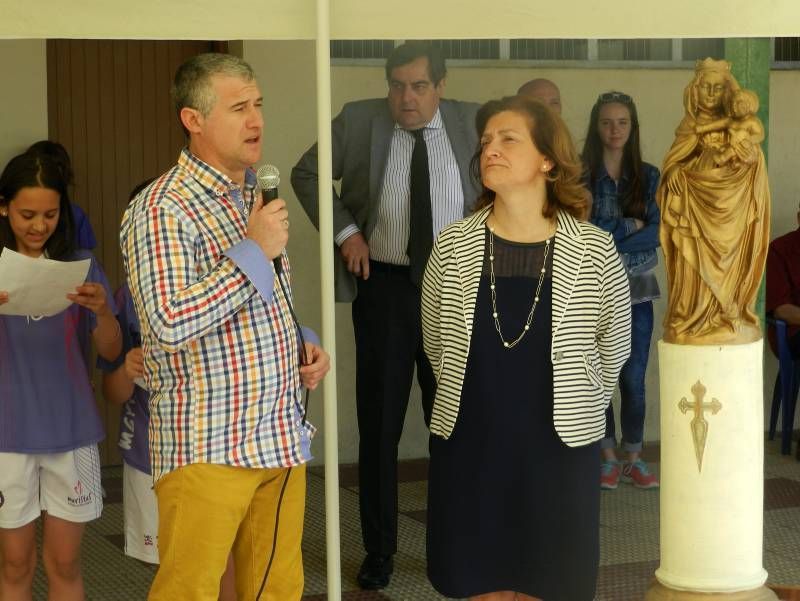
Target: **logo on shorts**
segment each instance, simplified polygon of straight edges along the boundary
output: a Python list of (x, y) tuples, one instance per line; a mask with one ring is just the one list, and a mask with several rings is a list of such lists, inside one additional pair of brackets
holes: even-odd
[(67, 501), (69, 505), (78, 507), (86, 505), (92, 502), (92, 492), (84, 493), (81, 481), (77, 481), (76, 485), (73, 488), (76, 496), (74, 497), (67, 495)]

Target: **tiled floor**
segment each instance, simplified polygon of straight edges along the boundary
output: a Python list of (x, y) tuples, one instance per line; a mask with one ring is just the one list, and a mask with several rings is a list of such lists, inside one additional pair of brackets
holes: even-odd
[[(357, 482), (355, 468), (341, 468), (341, 554), (343, 599), (347, 601), (418, 601), (443, 599), (430, 588), (425, 575), (425, 460), (404, 463), (400, 471), (400, 548), (395, 561), (395, 574), (389, 587), (381, 592), (360, 592), (354, 578), (362, 557), (358, 511)], [(641, 601), (658, 565), (658, 544), (659, 496), (657, 491), (643, 491), (622, 484), (618, 490), (603, 493), (601, 507), (601, 564), (597, 588), (597, 601)], [(102, 601), (139, 601), (144, 599), (155, 568), (122, 556), (121, 469), (108, 467), (103, 474), (107, 497), (103, 518), (89, 525), (85, 542), (85, 576), (88, 599)], [(778, 454), (779, 442), (767, 442), (765, 468), (765, 540), (764, 564), (769, 573), (769, 584), (800, 584), (800, 462)], [(304, 545), (306, 576), (306, 601), (326, 600), (324, 486), (321, 468), (312, 468), (309, 473)], [(45, 583), (40, 571), (35, 582), (35, 599), (45, 599)], [(649, 447), (644, 457), (658, 469), (658, 447)]]

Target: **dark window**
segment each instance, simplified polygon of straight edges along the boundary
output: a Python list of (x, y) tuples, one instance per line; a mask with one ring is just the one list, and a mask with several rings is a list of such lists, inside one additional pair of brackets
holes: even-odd
[(719, 60), (724, 58), (725, 51), (723, 38), (709, 38), (705, 39), (685, 39), (681, 41), (682, 45), (682, 60), (689, 61), (701, 60), (710, 57)]
[[(499, 59), (499, 40), (467, 39), (465, 40), (426, 40), (436, 46), (441, 48), (446, 59)], [(387, 58), (396, 45), (390, 40), (336, 40), (331, 42), (331, 58), (352, 59)]]
[(672, 39), (601, 39), (598, 44), (598, 60), (662, 61), (668, 61), (672, 59)]
[(795, 62), (800, 61), (800, 38), (794, 37), (776, 37), (774, 40), (774, 61), (779, 62)]
[(500, 55), (499, 48), (499, 40), (495, 39), (466, 39), (462, 40), (426, 40), (435, 46), (441, 48), (446, 59), (499, 59)]
[(523, 60), (586, 60), (588, 56), (588, 43), (586, 39), (516, 39), (510, 41), (510, 59)]
[(378, 58), (383, 59), (388, 57), (394, 47), (394, 42), (390, 40), (332, 40), (330, 50), (331, 58), (360, 59)]

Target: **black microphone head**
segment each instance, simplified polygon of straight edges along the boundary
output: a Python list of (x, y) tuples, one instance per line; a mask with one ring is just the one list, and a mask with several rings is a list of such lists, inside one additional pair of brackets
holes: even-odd
[(280, 181), (280, 174), (278, 168), (275, 166), (270, 164), (266, 164), (259, 167), (256, 173), (259, 186), (263, 190), (275, 189), (278, 188)]

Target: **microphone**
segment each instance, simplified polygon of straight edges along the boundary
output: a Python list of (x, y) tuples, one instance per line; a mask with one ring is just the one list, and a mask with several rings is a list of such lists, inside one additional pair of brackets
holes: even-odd
[[(280, 182), (280, 173), (276, 166), (270, 164), (266, 164), (259, 167), (256, 173), (257, 180), (262, 194), (262, 200), (265, 205), (278, 197), (278, 186)], [(278, 277), (282, 272), (282, 256), (280, 255), (273, 259), (273, 263), (275, 272)]]
[(262, 191), (262, 198), (265, 205), (278, 197), (278, 186), (280, 182), (280, 173), (276, 166), (269, 164), (265, 164), (258, 168), (256, 174), (258, 183)]

